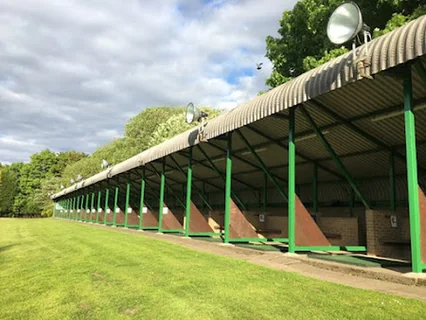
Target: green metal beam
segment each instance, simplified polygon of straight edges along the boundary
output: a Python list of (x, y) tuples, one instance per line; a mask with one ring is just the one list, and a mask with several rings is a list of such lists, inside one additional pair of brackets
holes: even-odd
[(159, 221), (158, 230), (160, 232), (162, 232), (163, 209), (164, 205), (164, 200), (165, 180), (165, 170), (166, 160), (164, 157), (162, 160), (162, 168), (160, 178), (160, 190), (159, 209), (159, 218), (158, 223)]
[(142, 170), (141, 183), (140, 198), (139, 209), (139, 230), (142, 230), (143, 218), (144, 213), (143, 211), (145, 206), (144, 202), (145, 192), (145, 166)]
[(101, 192), (99, 189), (98, 194), (98, 201), (97, 205), (96, 220), (97, 225), (99, 222), (99, 213), (101, 206)]
[[(273, 138), (257, 129), (250, 125), (247, 125), (246, 128), (247, 128), (261, 136), (266, 139), (267, 139), (275, 144), (288, 151), (289, 147), (282, 142)], [(318, 164), (318, 167), (327, 172), (334, 175), (342, 180), (343, 178), (341, 175), (337, 173), (325, 166)], [(310, 158), (299, 152), (297, 152), (297, 156), (309, 162), (313, 162), (314, 160)]]
[[(194, 188), (197, 192), (203, 202), (203, 204), (205, 204), (210, 208), (208, 209), (212, 210), (212, 208), (206, 199), (204, 195), (200, 189), (195, 185), (193, 185), (192, 188)], [(182, 168), (180, 167), (178, 163), (173, 156), (174, 155), (170, 155), (170, 157), (173, 162), (176, 166), (177, 167), (168, 166), (175, 169), (182, 173), (185, 177), (187, 180), (187, 176)], [(190, 152), (190, 156), (187, 156), (191, 158), (191, 167), (192, 165), (192, 148), (191, 146)], [(199, 179), (198, 180), (202, 181), (203, 185), (206, 183), (206, 182)], [(193, 177), (196, 179), (197, 179), (194, 175)], [(192, 172), (191, 175), (192, 177)]]
[(230, 232), (230, 227), (231, 205), (231, 199), (232, 189), (231, 185), (232, 181), (232, 131), (227, 134), (228, 141), (227, 146), (226, 164), (225, 193), (225, 203), (224, 226), (224, 242), (229, 244)]
[(289, 108), (289, 135), (288, 158), (288, 222), (288, 249), (290, 253), (294, 253), (296, 245), (295, 242), (295, 194), (296, 196), (295, 187), (295, 183), (296, 163), (295, 159), (296, 157), (295, 136), (294, 138), (295, 130), (295, 108)]
[(114, 204), (113, 221), (112, 225), (115, 227), (117, 226), (116, 221), (116, 216), (117, 206), (118, 200), (119, 188), (118, 186), (115, 187)]
[[(254, 168), (258, 171), (264, 171), (264, 170), (261, 165), (260, 167), (254, 164), (250, 161), (240, 156), (235, 155), (235, 153), (233, 153), (233, 158), (234, 158)], [(226, 149), (220, 147), (213, 143), (210, 143), (209, 146), (214, 148), (222, 152), (226, 153)], [(287, 182), (285, 179), (278, 176), (270, 172), (270, 175), (277, 180), (279, 180), (287, 184)], [(258, 147), (255, 147), (251, 146), (253, 150)], [(240, 151), (245, 151), (245, 149), (241, 149)]]
[(276, 188), (285, 201), (288, 201), (287, 197), (285, 194), (285, 192), (277, 182), (266, 165), (260, 157), (252, 147), (247, 139), (240, 130), (236, 131), (242, 141), (243, 141), (247, 148), (256, 159), (260, 165), (263, 171), (268, 177), (272, 183)]
[(410, 230), (412, 265), (412, 271), (416, 273), (421, 273), (422, 271), (421, 262), (420, 225), (420, 215), (418, 183), (417, 163), (416, 144), (416, 139), (415, 118), (413, 110), (413, 94), (411, 68), (407, 69), (407, 78), (403, 81), (404, 95), (404, 107), (405, 129), (407, 164), (407, 176), (408, 188), (409, 210)]
[[(229, 177), (226, 174), (226, 178), (222, 173), (208, 156), (206, 152), (204, 151), (200, 145), (197, 145), (198, 148), (203, 155), (208, 161), (212, 170), (215, 171), (218, 176), (226, 183), (226, 179)], [(244, 210), (246, 210), (246, 207), (242, 201), (239, 197), (234, 191), (230, 190), (231, 193), (233, 198), (239, 203)], [(227, 161), (231, 161), (232, 164), (232, 156), (227, 156)], [(229, 178), (238, 182), (241, 182), (232, 177), (232, 174)], [(254, 187), (250, 185), (244, 184), (250, 188), (254, 189)], [(228, 147), (229, 149), (229, 141), (228, 143)], [(231, 152), (228, 150), (227, 153)], [(231, 145), (232, 147), (232, 143), (231, 141)]]
[(336, 164), (342, 172), (346, 179), (362, 202), (367, 209), (370, 209), (371, 207), (359, 188), (357, 184), (348, 171), (344, 165), (339, 157), (333, 149), (316, 124), (312, 118), (302, 104), (301, 110), (304, 115), (306, 119), (310, 124), (328, 152), (329, 152), (333, 159)]
[(189, 150), (188, 164), (187, 175), (187, 180), (186, 201), (186, 208), (185, 229), (185, 236), (188, 237), (189, 235), (190, 220), (191, 210), (191, 201), (192, 181), (192, 157), (193, 149), (192, 146)]
[(296, 246), (295, 251), (340, 251), (342, 247), (338, 246)]
[(104, 212), (104, 225), (108, 224), (107, 223), (107, 216), (108, 212), (107, 212), (109, 208), (109, 188), (106, 188), (105, 195)]
[(84, 217), (84, 221), (87, 222), (87, 212), (89, 209), (89, 199), (90, 195), (89, 194), (89, 190), (87, 190), (86, 195), (86, 201), (85, 210)]
[(361, 136), (370, 142), (385, 150), (389, 151), (394, 153), (394, 156), (401, 160), (405, 163), (407, 158), (402, 154), (396, 151), (391, 147), (381, 140), (364, 131), (354, 124), (338, 114), (334, 111), (317, 101), (311, 100), (309, 103), (322, 110), (327, 114), (347, 127), (357, 134)]
[(126, 192), (125, 209), (125, 216), (124, 227), (127, 228), (128, 226), (128, 212), (129, 206), (130, 192), (131, 186), (130, 179), (126, 186)]

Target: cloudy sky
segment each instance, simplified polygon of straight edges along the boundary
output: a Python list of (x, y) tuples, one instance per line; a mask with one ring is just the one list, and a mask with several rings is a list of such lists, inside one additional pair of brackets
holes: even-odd
[[(265, 88), (264, 81), (271, 71), (271, 64), (265, 57), (265, 36), (276, 35), (282, 11), (293, 8), (296, 0), (125, 0), (13, 0), (0, 2), (0, 163), (28, 161), (30, 155), (45, 148), (57, 151), (73, 149), (89, 152), (115, 137), (121, 136), (127, 120), (149, 106), (167, 105), (172, 106), (185, 105), (189, 102), (220, 108), (231, 108), (250, 99)], [(264, 62), (264, 68), (257, 72), (255, 63)]]

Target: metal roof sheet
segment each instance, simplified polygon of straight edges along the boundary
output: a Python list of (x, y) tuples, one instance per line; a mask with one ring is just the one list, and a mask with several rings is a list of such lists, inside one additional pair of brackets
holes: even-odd
[[(351, 51), (302, 75), (255, 98), (248, 102), (243, 104), (232, 110), (225, 112), (208, 122), (204, 130), (207, 139), (212, 139), (219, 136), (289, 108), (319, 97), (334, 90), (346, 86), (348, 93), (352, 88), (346, 85), (356, 82), (363, 86), (368, 92), (368, 81), (357, 75), (353, 64), (355, 51)], [(368, 75), (373, 75), (409, 61), (426, 54), (426, 15), (398, 29), (368, 43), (368, 54), (371, 65), (366, 71)], [(192, 129), (141, 153), (127, 160), (80, 183), (66, 189), (52, 196), (53, 200), (76, 190), (143, 165), (199, 143), (198, 138), (198, 129)], [(331, 94), (336, 100), (349, 98), (339, 90)], [(355, 49), (362, 55), (367, 53), (365, 45)], [(395, 97), (388, 96), (379, 98), (386, 104)], [(352, 110), (348, 106), (341, 106), (349, 115), (357, 109)], [(390, 90), (390, 94), (394, 94), (395, 90)], [(376, 85), (384, 85), (380, 83)]]

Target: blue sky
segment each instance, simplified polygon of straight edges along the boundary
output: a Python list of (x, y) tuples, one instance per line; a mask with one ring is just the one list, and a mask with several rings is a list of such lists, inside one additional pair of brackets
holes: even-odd
[[(265, 57), (265, 36), (276, 34), (282, 12), (293, 7), (296, 1), (260, 0), (188, 0), (184, 1), (170, 0), (153, 1), (135, 0), (118, 1), (114, 0), (17, 0), (0, 2), (0, 149), (0, 162), (28, 161), (30, 155), (45, 148), (55, 151), (73, 149), (90, 152), (115, 137), (121, 136), (127, 120), (147, 107), (160, 105), (183, 106), (189, 101), (222, 109), (231, 108), (256, 96), (257, 92), (265, 89), (264, 81), (271, 71), (271, 64)], [(261, 61), (265, 64), (262, 70), (256, 70), (256, 63)]]

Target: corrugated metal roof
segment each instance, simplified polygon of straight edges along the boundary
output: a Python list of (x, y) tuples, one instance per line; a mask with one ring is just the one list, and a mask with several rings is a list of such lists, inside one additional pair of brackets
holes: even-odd
[[(376, 109), (378, 100), (384, 105), (396, 104), (394, 99), (401, 100), (402, 96), (395, 90), (386, 89), (392, 81), (381, 82), (381, 79), (375, 85), (383, 87), (389, 95), (380, 97), (376, 100), (374, 105), (368, 103), (370, 86), (368, 80), (362, 79), (356, 73), (353, 63), (355, 53), (351, 51), (272, 90), (230, 111), (225, 112), (214, 119), (208, 122), (204, 130), (207, 139), (212, 139), (226, 133), (242, 127), (274, 114), (308, 101), (314, 98), (325, 99), (326, 105), (343, 99), (347, 101), (351, 90), (360, 90), (348, 85), (355, 82), (364, 88), (365, 99), (361, 100), (355, 91), (351, 97), (357, 97), (353, 101), (358, 101), (357, 108), (353, 108), (354, 105), (342, 105), (342, 116), (349, 116), (358, 114), (362, 111), (366, 112), (368, 107)], [(367, 74), (373, 75), (409, 61), (426, 54), (426, 17), (424, 16), (398, 29), (372, 41), (368, 45), (368, 50), (371, 66), (366, 70)], [(197, 129), (183, 133), (163, 143), (141, 153), (123, 162), (80, 183), (66, 189), (52, 196), (52, 198), (57, 198), (66, 194), (145, 164), (199, 143)], [(339, 90), (325, 96), (324, 94), (345, 86), (347, 96)], [(360, 54), (367, 53), (364, 45), (357, 49)], [(391, 86), (399, 86), (394, 82)], [(415, 87), (415, 91), (421, 90)]]

